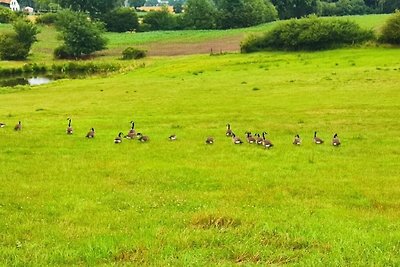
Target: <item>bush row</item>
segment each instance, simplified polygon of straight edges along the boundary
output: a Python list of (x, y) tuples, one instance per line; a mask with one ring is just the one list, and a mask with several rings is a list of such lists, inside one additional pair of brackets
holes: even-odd
[(37, 64), (36, 63), (30, 64), (26, 64), (20, 67), (8, 68), (0, 68), (0, 77), (27, 74), (40, 74), (47, 73), (58, 74), (63, 73), (70, 74), (90, 74), (110, 72), (116, 71), (120, 69), (120, 66), (114, 64), (110, 64), (102, 63), (103, 64), (85, 63), (69, 62), (64, 64), (55, 64), (51, 65)]
[(364, 30), (356, 23), (348, 20), (332, 19), (322, 19), (315, 16), (311, 16), (303, 19), (292, 19), (286, 22), (280, 23), (270, 31), (261, 36), (251, 36), (241, 43), (241, 51), (245, 53), (268, 49), (277, 50), (318, 50), (339, 47), (344, 45), (359, 44), (375, 38), (374, 34), (372, 30)]

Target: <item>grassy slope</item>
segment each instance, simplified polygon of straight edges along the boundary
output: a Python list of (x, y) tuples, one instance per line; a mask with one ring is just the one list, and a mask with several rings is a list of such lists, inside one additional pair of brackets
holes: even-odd
[[(216, 39), (233, 37), (238, 36), (243, 36), (254, 33), (260, 33), (269, 30), (276, 22), (243, 29), (221, 30), (184, 31), (164, 31), (158, 32), (134, 33), (107, 33), (106, 36), (109, 40), (109, 50), (102, 53), (108, 56), (104, 58), (99, 56), (98, 60), (109, 60), (120, 56), (122, 50), (128, 46), (140, 46), (145, 48), (152, 44), (159, 43), (193, 43)], [(55, 31), (53, 27), (43, 26), (39, 35), (39, 42), (34, 44), (32, 51), (31, 61), (40, 62), (45, 62), (53, 60), (52, 58), (54, 48), (60, 44)], [(369, 15), (367, 16), (348, 16), (340, 18), (354, 20), (362, 26), (366, 28), (373, 28), (378, 29), (389, 15)], [(9, 62), (1, 61), (0, 66), (8, 66), (22, 64), (19, 62)], [(0, 24), (0, 32), (12, 28), (8, 25)]]
[[(291, 264), (303, 266), (352, 265), (399, 265), (400, 234), (399, 147), (399, 95), (400, 50), (371, 48), (308, 53), (269, 53), (242, 55), (177, 57), (148, 62), (145, 68), (108, 78), (62, 81), (40, 87), (0, 94), (0, 119), (10, 123), (9, 127), (0, 130), (0, 245), (0, 262), (6, 265), (25, 265), (118, 264), (194, 266), (229, 265), (234, 263)], [(245, 131), (268, 131), (276, 147), (268, 151), (252, 145), (234, 146), (223, 134), (227, 121), (241, 137)], [(112, 142), (120, 130), (127, 131), (131, 119), (135, 119), (137, 129), (151, 136), (152, 141), (147, 144), (125, 141), (118, 146)], [(338, 132), (344, 145), (340, 149), (329, 146), (333, 132)], [(68, 115), (72, 117), (76, 133), (67, 137), (64, 132)], [(315, 129), (328, 143), (321, 146), (312, 145), (311, 138)], [(292, 136), (297, 133), (305, 139), (301, 147), (291, 146)], [(95, 127), (99, 135), (93, 140), (85, 140), (84, 136), (90, 127)], [(18, 120), (23, 120), (24, 130), (18, 134), (10, 127)], [(203, 141), (208, 134), (216, 137), (216, 145), (206, 146)], [(181, 140), (174, 143), (167, 142), (167, 136), (175, 132)]]

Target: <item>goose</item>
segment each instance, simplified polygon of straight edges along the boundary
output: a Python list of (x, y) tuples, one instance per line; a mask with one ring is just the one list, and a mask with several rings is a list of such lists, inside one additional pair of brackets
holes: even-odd
[(317, 134), (316, 130), (314, 133), (314, 137), (313, 140), (315, 144), (321, 144), (325, 142), (320, 138), (316, 136)]
[(293, 143), (295, 145), (301, 145), (301, 139), (298, 134), (296, 135), (295, 136)]
[(263, 132), (263, 140), (262, 144), (264, 147), (269, 149), (269, 148), (273, 147), (273, 145), (271, 141), (265, 138), (265, 135), (269, 133), (266, 132)]
[(18, 123), (18, 124), (15, 125), (14, 130), (17, 131), (21, 131), (22, 129), (22, 125), (20, 120)]
[(171, 135), (168, 137), (170, 141), (174, 141), (177, 140), (177, 136), (174, 134), (172, 135)]
[(204, 142), (207, 144), (213, 144), (214, 142), (214, 138), (212, 137), (207, 137), (206, 141)]
[(251, 144), (256, 143), (256, 139), (251, 135), (251, 132), (247, 132), (244, 134), (247, 134), (247, 138), (246, 136), (247, 142)]
[(1, 122), (0, 123), (0, 128), (2, 128), (6, 126), (6, 124)]
[(94, 128), (90, 128), (92, 129), (87, 133), (86, 137), (89, 138), (94, 138), (95, 136), (95, 129)]
[(70, 118), (66, 119), (69, 121), (68, 126), (66, 130), (66, 133), (70, 135), (73, 134), (73, 128), (71, 126), (71, 119)]
[(263, 139), (263, 138), (259, 136), (261, 135), (257, 133), (257, 134), (254, 135), (257, 136), (256, 142), (258, 145), (262, 145)]
[(114, 143), (118, 144), (122, 142), (122, 137), (121, 137), (123, 134), (121, 131), (115, 139), (114, 138)]
[(150, 141), (149, 137), (141, 134), (142, 133), (137, 133), (138, 139), (140, 142), (146, 142)]
[(232, 142), (235, 144), (242, 144), (243, 143), (241, 139), (239, 137), (235, 137), (237, 136), (232, 132)]
[(230, 127), (230, 126), (229, 122), (227, 125), (226, 136), (228, 137), (232, 136), (232, 132), (233, 133)]
[(341, 143), (339, 138), (338, 137), (337, 133), (335, 133), (332, 140), (332, 145), (335, 146), (339, 146)]
[(131, 123), (131, 128), (128, 133), (128, 134), (123, 137), (129, 139), (134, 139), (137, 135), (135, 130), (134, 127), (134, 123), (133, 121), (129, 122)]

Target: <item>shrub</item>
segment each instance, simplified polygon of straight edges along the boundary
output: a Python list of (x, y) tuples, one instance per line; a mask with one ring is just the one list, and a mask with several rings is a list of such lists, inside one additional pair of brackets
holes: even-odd
[(55, 13), (48, 13), (41, 15), (37, 17), (36, 22), (40, 24), (50, 25), (55, 23), (57, 19), (57, 14)]
[(252, 52), (265, 49), (284, 50), (316, 50), (327, 49), (348, 44), (362, 43), (374, 38), (373, 30), (367, 30), (361, 29), (359, 25), (354, 22), (348, 20), (332, 19), (321, 19), (314, 16), (302, 19), (292, 19), (289, 21), (281, 23), (261, 37), (257, 37), (253, 36), (241, 43), (241, 52)]
[(30, 50), (33, 43), (37, 41), (36, 36), (39, 31), (38, 31), (37, 27), (30, 22), (21, 20), (20, 20), (13, 23), (14, 32), (5, 34), (0, 37), (0, 58), (4, 60), (23, 60), (27, 58)]
[(167, 8), (163, 8), (162, 10), (158, 11), (149, 11), (143, 19), (143, 23), (148, 24), (151, 31), (162, 30), (174, 30), (177, 26), (177, 24), (176, 19), (174, 15), (170, 14)]
[(145, 50), (141, 50), (133, 47), (127, 47), (122, 53), (122, 59), (126, 60), (133, 59), (138, 59), (143, 58), (146, 56), (146, 52)]
[(9, 23), (13, 21), (17, 18), (17, 15), (11, 9), (0, 6), (0, 23)]
[(135, 10), (130, 8), (120, 8), (113, 10), (106, 14), (103, 20), (105, 22), (105, 26), (108, 31), (115, 32), (121, 32), (132, 31), (137, 29), (139, 25), (138, 21), (138, 17)]
[(54, 49), (54, 51), (53, 54), (56, 59), (69, 59), (73, 58), (72, 53), (68, 48), (66, 45), (62, 45)]
[(390, 17), (385, 23), (382, 29), (379, 39), (380, 42), (394, 44), (400, 44), (400, 11), (398, 11)]

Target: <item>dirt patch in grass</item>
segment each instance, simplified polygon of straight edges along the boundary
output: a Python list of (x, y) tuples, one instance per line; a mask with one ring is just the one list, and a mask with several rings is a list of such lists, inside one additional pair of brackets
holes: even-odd
[(175, 56), (180, 55), (203, 54), (210, 54), (211, 50), (215, 53), (234, 52), (238, 52), (240, 49), (240, 41), (242, 40), (242, 36), (241, 35), (235, 36), (203, 41), (194, 43), (157, 43), (151, 44), (146, 48), (149, 56)]

